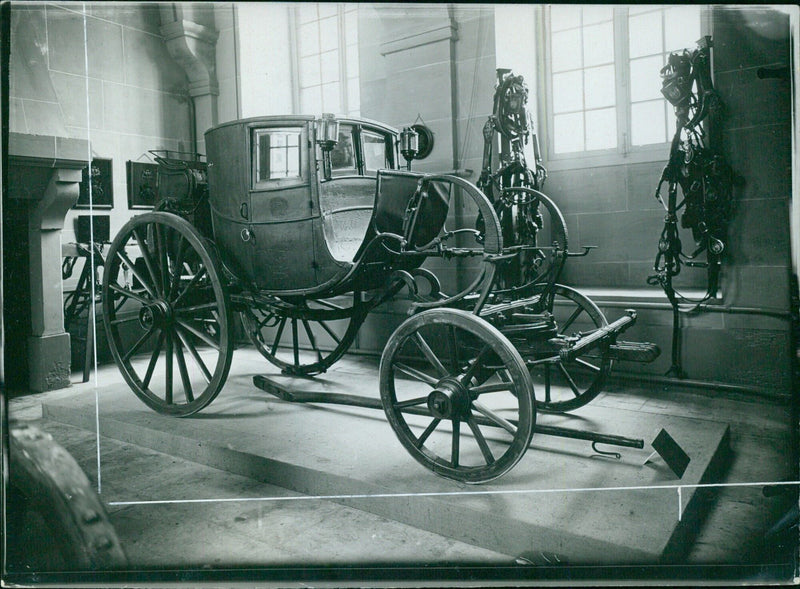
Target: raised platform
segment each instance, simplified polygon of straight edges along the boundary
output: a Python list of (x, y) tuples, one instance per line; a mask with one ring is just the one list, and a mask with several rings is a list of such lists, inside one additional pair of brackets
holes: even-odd
[[(642, 413), (590, 404), (568, 416), (539, 414), (538, 423), (645, 439), (645, 449), (620, 448), (621, 461), (595, 455), (589, 442), (537, 434), (519, 465), (490, 485), (469, 486), (438, 477), (414, 461), (401, 446), (381, 411), (353, 407), (291, 404), (271, 396), (252, 385), (253, 375), (262, 374), (289, 390), (321, 390), (378, 397), (376, 362), (349, 356), (319, 379), (284, 378), (250, 350), (238, 350), (226, 387), (215, 401), (199, 415), (185, 419), (165, 417), (148, 409), (123, 383), (103, 386), (98, 390), (100, 435), (153, 449), (314, 496), (327, 496), (335, 501), (481, 547), (542, 564), (587, 564), (606, 565), (680, 562), (701, 516), (697, 484), (713, 482), (725, 466), (729, 448), (728, 427), (712, 421)], [(95, 430), (95, 390), (44, 404), (43, 413), (48, 419)], [(660, 457), (643, 464), (652, 451), (650, 444), (663, 427), (692, 458), (682, 478), (678, 479)], [(152, 496), (150, 500), (181, 501), (181, 496)], [(110, 503), (125, 502), (131, 497), (103, 497)]]

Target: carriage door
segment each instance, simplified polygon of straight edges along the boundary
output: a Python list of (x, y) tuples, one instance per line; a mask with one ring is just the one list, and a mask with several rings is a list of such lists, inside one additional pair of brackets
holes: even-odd
[(308, 152), (308, 128), (304, 121), (302, 124), (257, 128), (252, 129), (252, 182), (249, 214), (252, 230), (253, 264), (254, 278), (260, 288), (270, 290), (292, 290), (309, 288), (316, 285), (312, 251), (312, 222), (314, 213)]

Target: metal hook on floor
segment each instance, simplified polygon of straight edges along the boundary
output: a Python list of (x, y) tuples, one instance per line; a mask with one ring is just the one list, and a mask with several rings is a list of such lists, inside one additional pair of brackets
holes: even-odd
[(622, 459), (621, 458), (621, 454), (613, 451), (606, 451), (600, 450), (597, 446), (598, 441), (593, 441), (591, 445), (594, 452), (598, 454), (598, 455), (612, 457), (618, 460)]

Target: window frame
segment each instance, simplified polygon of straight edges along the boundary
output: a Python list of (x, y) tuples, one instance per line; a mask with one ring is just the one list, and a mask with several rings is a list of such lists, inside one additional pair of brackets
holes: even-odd
[[(348, 12), (354, 12), (357, 26), (359, 7), (357, 3), (335, 3), (336, 11), (335, 17), (324, 17), (336, 19), (337, 27), (337, 46), (339, 74), (337, 81), (339, 88), (339, 101), (340, 111), (332, 113), (338, 116), (347, 116), (356, 117), (360, 116), (360, 95), (356, 101), (349, 91), (351, 80), (360, 81), (360, 63), (348, 64), (348, 48), (354, 44), (356, 48), (356, 60), (359, 56), (358, 47), (358, 40), (354, 43), (348, 43), (347, 26)], [(316, 115), (321, 113), (302, 113), (302, 92), (305, 88), (301, 86), (300, 79), (301, 58), (300, 51), (300, 27), (312, 20), (301, 24), (298, 11), (302, 8), (295, 6), (290, 9), (290, 52), (294, 74), (292, 82), (292, 89), (294, 109), (296, 114), (311, 114)], [(332, 112), (330, 108), (325, 107), (322, 89), (325, 84), (320, 79), (320, 83), (306, 88), (319, 87), (324, 112)], [(308, 2), (308, 6), (328, 3), (314, 2)], [(314, 55), (319, 59), (323, 52), (319, 52), (308, 55)], [(316, 23), (321, 20), (317, 11)], [(352, 76), (351, 71), (356, 71), (358, 75)]]
[[(545, 137), (543, 155), (549, 170), (554, 171), (663, 161), (668, 155), (670, 146), (669, 138), (665, 142), (634, 146), (630, 138), (631, 126), (630, 63), (628, 32), (628, 5), (614, 5), (613, 29), (614, 33), (614, 59), (617, 125), (617, 147), (613, 148), (556, 154), (554, 131), (554, 104), (552, 82), (552, 29), (550, 23), (550, 5), (545, 5), (540, 13), (541, 23), (539, 29), (544, 32), (539, 54), (540, 82), (545, 91), (539, 94), (538, 105), (540, 126)], [(710, 5), (700, 5), (700, 36), (711, 34)], [(653, 5), (654, 10), (663, 6)]]
[[(308, 134), (307, 125), (301, 124), (295, 125), (284, 124), (271, 126), (258, 126), (250, 129), (251, 151), (251, 180), (250, 184), (251, 190), (260, 190), (293, 187), (308, 184), (307, 161), (307, 140)], [(299, 133), (298, 149), (299, 155), (299, 172), (297, 176), (275, 178), (263, 180), (259, 180), (260, 158), (261, 151), (260, 136), (276, 132)]]

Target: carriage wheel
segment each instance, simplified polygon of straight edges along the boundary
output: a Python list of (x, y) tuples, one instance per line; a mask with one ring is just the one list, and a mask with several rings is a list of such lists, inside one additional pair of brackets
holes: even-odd
[[(176, 215), (158, 212), (136, 216), (123, 227), (111, 245), (106, 262), (103, 289), (104, 320), (112, 354), (125, 380), (141, 400), (159, 413), (188, 417), (207, 406), (216, 396), (224, 384), (231, 364), (233, 344), (230, 332), (231, 314), (227, 293), (221, 280), (217, 258), (191, 224)], [(139, 260), (134, 263), (133, 256), (140, 256)]]
[(518, 352), (498, 330), (479, 317), (457, 309), (432, 309), (407, 319), (391, 336), (383, 353), (380, 366), (380, 391), (384, 411), (399, 440), (416, 460), (437, 474), (466, 483), (483, 483), (500, 477), (518, 462), (530, 444), (535, 422), (533, 388), (528, 371)]
[[(534, 346), (522, 353), (528, 362), (535, 388), (541, 392), (536, 407), (546, 411), (562, 412), (572, 410), (587, 404), (600, 393), (611, 369), (612, 362), (607, 346), (595, 348), (569, 362), (562, 361), (558, 355), (558, 350), (545, 343), (540, 347)], [(571, 336), (578, 333), (587, 334), (609, 323), (602, 311), (588, 298), (572, 288), (557, 284), (553, 288), (552, 306), (548, 310), (553, 313), (559, 336)]]
[(366, 305), (360, 301), (360, 293), (356, 292), (342, 297), (308, 300), (293, 304), (276, 298), (274, 306), (249, 307), (240, 313), (245, 332), (257, 350), (270, 362), (281, 369), (284, 374), (309, 376), (324, 372), (349, 349), (364, 319)]
[(31, 573), (61, 571), (120, 569), (128, 564), (123, 548), (105, 509), (86, 476), (72, 456), (48, 434), (36, 427), (21, 423), (11, 423), (9, 429), (9, 474), (6, 501), (7, 531), (9, 540), (6, 558), (6, 571)]

